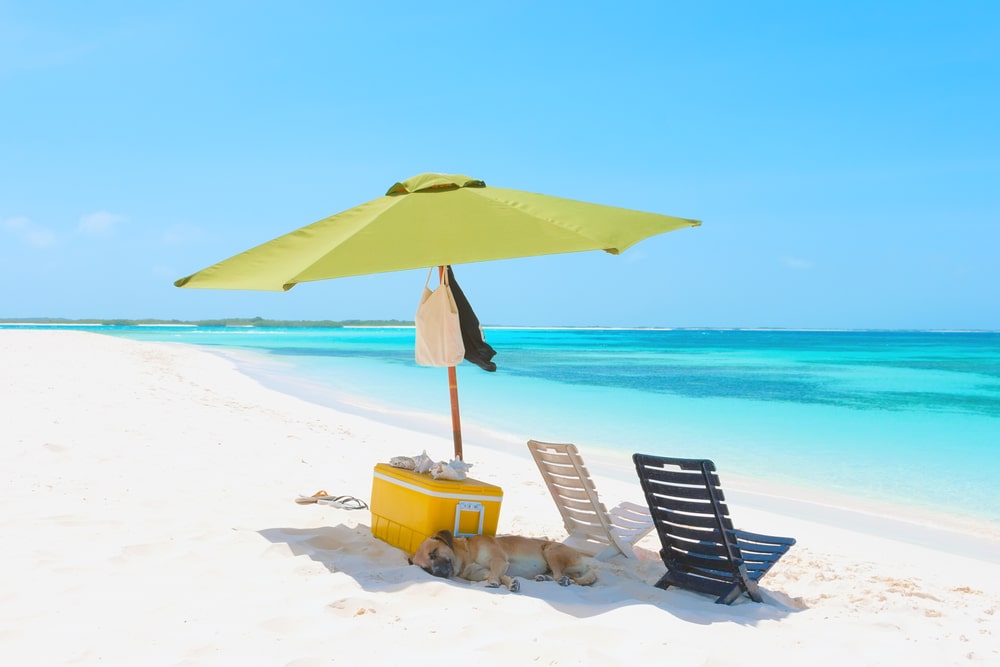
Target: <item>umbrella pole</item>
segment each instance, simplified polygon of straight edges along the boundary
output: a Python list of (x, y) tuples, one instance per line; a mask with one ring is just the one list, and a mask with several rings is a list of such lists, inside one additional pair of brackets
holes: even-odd
[(450, 392), (454, 446), (455, 458), (460, 461), (463, 460), (462, 440), (458, 400), (457, 375), (456, 368), (453, 366), (448, 367), (449, 386)]
[[(451, 407), (454, 447), (454, 453), (457, 460), (463, 460), (463, 454), (457, 383), (457, 372), (455, 366), (448, 366), (448, 373)], [(444, 284), (445, 278), (446, 266), (442, 264), (439, 268), (439, 281)]]

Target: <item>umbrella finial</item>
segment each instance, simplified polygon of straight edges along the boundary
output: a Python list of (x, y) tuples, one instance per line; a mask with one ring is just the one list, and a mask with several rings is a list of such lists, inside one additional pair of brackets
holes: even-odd
[(391, 196), (421, 192), (430, 192), (446, 190), (452, 190), (464, 187), (485, 187), (485, 183), (481, 180), (462, 175), (454, 175), (434, 173), (424, 173), (396, 183), (387, 191), (386, 196)]

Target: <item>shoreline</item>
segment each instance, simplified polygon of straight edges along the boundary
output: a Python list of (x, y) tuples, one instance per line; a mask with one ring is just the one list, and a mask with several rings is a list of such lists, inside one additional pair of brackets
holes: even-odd
[[(852, 524), (872, 535), (887, 533), (914, 545), (947, 544), (952, 554), (969, 555), (990, 562), (1000, 562), (1000, 524), (985, 518), (881, 499), (858, 497), (835, 491), (719, 470), (728, 491), (744, 505), (774, 514), (803, 518), (813, 517), (830, 525)], [(313, 404), (373, 420), (392, 427), (416, 431), (431, 437), (450, 434), (450, 416), (396, 406), (367, 395), (349, 393), (337, 390), (332, 402), (326, 386), (310, 391), (307, 378), (285, 374), (281, 361), (259, 351), (182, 342), (168, 342), (206, 352), (235, 364), (239, 372), (269, 388)], [(521, 458), (530, 463), (530, 458), (522, 448), (527, 439), (511, 433), (480, 426), (470, 421), (462, 424), (467, 441)], [(636, 484), (630, 461), (622, 462), (621, 452), (589, 446), (586, 458), (592, 474), (607, 476), (627, 484)], [(521, 329), (563, 329), (567, 327), (503, 327)], [(419, 452), (399, 452), (410, 455)]]
[[(746, 511), (753, 510), (792, 520), (803, 520), (839, 528), (847, 527), (860, 533), (929, 548), (953, 555), (972, 558), (993, 564), (1000, 564), (1000, 526), (988, 521), (942, 512), (933, 512), (883, 501), (857, 498), (842, 494), (721, 471), (720, 475), (734, 518), (738, 521)], [(620, 465), (620, 455), (616, 452), (593, 450), (586, 453), (587, 465), (593, 475), (615, 480), (623, 484), (637, 484), (631, 467)]]
[[(720, 470), (726, 490), (738, 505), (792, 518), (809, 519), (836, 526), (853, 525), (860, 531), (873, 535), (893, 535), (901, 541), (920, 546), (946, 545), (949, 553), (973, 557), (991, 563), (1000, 563), (1000, 524), (981, 518), (902, 504), (880, 499), (861, 498), (841, 493)], [(429, 436), (449, 436), (451, 426), (450, 417), (417, 410), (404, 411), (366, 396), (342, 393), (332, 402), (319, 398), (304, 386), (305, 380), (297, 377), (290, 382), (271, 357), (256, 351), (216, 348), (186, 343), (169, 343), (191, 346), (235, 363), (237, 371), (269, 388), (310, 403), (370, 419), (397, 428), (418, 431)], [(476, 447), (484, 447), (521, 458), (529, 465), (533, 465), (524, 445), (528, 438), (481, 427), (471, 422), (463, 424), (464, 440)], [(592, 475), (615, 480), (626, 486), (639, 486), (629, 460), (616, 450), (590, 448), (582, 454)]]

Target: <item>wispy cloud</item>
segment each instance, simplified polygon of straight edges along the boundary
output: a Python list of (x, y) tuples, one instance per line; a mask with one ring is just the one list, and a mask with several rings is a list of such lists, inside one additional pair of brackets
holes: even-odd
[(624, 261), (630, 264), (645, 262), (647, 255), (641, 248), (633, 248), (623, 254)]
[(181, 275), (181, 272), (176, 269), (163, 265), (156, 265), (151, 267), (150, 268), (150, 273), (154, 278), (173, 281)]
[(51, 246), (56, 242), (56, 236), (52, 231), (23, 216), (0, 219), (0, 228), (28, 245), (39, 248)]
[(795, 270), (808, 270), (813, 268), (813, 262), (804, 259), (791, 257), (782, 257), (782, 263), (788, 268)]
[(125, 217), (105, 211), (100, 211), (83, 216), (80, 220), (77, 230), (85, 234), (105, 235), (110, 234), (114, 227), (126, 221)]
[(200, 228), (195, 226), (184, 223), (180, 223), (169, 226), (165, 231), (162, 238), (165, 243), (172, 244), (182, 244), (198, 240), (202, 238), (202, 232)]
[(73, 32), (62, 32), (56, 27), (35, 25), (27, 22), (19, 22), (5, 15), (4, 20), (0, 26), (0, 74), (37, 71), (67, 66), (78, 62), (96, 48), (88, 34), (89, 43)]

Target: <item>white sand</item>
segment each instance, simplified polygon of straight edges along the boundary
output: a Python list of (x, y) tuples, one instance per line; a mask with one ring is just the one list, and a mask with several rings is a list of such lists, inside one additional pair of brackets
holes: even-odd
[[(782, 514), (780, 502), (730, 501), (736, 522), (751, 530), (796, 536), (798, 543), (763, 581), (764, 605), (745, 599), (727, 608), (706, 595), (652, 587), (663, 571), (655, 535), (642, 540), (639, 561), (598, 563), (599, 581), (590, 588), (525, 581), (519, 594), (433, 577), (407, 563), (405, 554), (370, 535), (370, 513), (294, 503), (296, 496), (321, 490), (369, 499), (374, 463), (425, 449), (436, 458), (450, 458), (450, 438), (432, 438), (319, 407), (261, 387), (218, 357), (187, 346), (141, 343), (84, 332), (0, 330), (0, 379), (3, 565), (0, 569), (0, 665), (296, 665), (443, 664), (458, 659), (480, 665), (920, 665), (1000, 664), (1000, 565), (995, 542), (979, 540), (978, 558), (957, 556), (958, 538), (942, 550), (878, 536), (878, 527), (852, 532), (850, 514), (806, 504)], [(474, 477), (504, 488), (499, 531), (562, 538), (561, 521), (526, 451), (503, 453), (465, 442)], [(637, 484), (601, 475), (584, 450), (605, 502), (642, 501)], [(809, 521), (811, 506), (822, 521)]]

